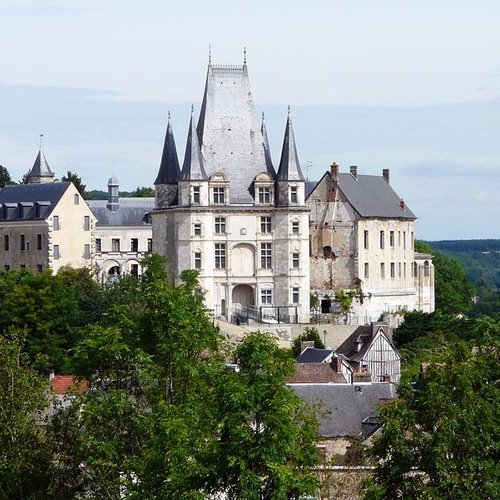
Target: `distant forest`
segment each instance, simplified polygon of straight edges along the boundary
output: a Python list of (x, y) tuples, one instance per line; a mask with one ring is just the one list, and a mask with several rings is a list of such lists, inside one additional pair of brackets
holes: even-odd
[(431, 247), (438, 250), (446, 253), (449, 252), (453, 253), (462, 252), (500, 252), (500, 239), (475, 239), (473, 240), (450, 240), (426, 241)]

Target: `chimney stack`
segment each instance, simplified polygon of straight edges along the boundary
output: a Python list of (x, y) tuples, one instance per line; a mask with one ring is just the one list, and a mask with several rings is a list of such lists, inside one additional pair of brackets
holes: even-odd
[(382, 170), (382, 174), (384, 178), (387, 182), (388, 183), (390, 183), (390, 170), (386, 168)]
[(357, 179), (357, 166), (350, 166), (350, 172), (353, 176), (353, 177)]
[(331, 165), (331, 173), (333, 178), (336, 183), (338, 179), (339, 170), (339, 166), (337, 163), (333, 162)]

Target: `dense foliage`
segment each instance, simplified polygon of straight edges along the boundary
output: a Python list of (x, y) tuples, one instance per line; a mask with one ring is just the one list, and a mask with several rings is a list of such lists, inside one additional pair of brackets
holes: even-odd
[[(95, 285), (85, 271), (65, 269), (56, 275), (11, 272), (3, 274), (0, 298), (12, 314), (2, 313), (0, 345), (0, 470), (6, 498), (206, 498), (208, 494), (251, 499), (295, 498), (315, 491), (316, 483), (308, 467), (317, 463), (315, 419), (284, 381), (293, 371), (293, 359), (266, 334), (249, 334), (232, 354), (224, 345), (205, 307), (195, 271), (184, 271), (180, 286), (171, 286), (166, 279), (165, 261), (153, 255), (145, 260), (146, 271), (142, 279), (124, 277), (111, 288), (94, 290)], [(42, 427), (36, 413), (52, 402), (46, 390), (48, 378), (39, 376), (40, 355), (56, 362), (63, 354), (73, 373), (89, 382), (89, 392), (73, 394), (70, 406), (57, 412), (49, 424)], [(237, 358), (239, 371), (224, 363), (228, 356)], [(15, 431), (20, 436), (15, 447), (7, 443)]]
[(301, 352), (301, 343), (305, 341), (314, 341), (314, 348), (324, 349), (325, 347), (324, 342), (321, 340), (318, 329), (315, 327), (309, 327), (305, 329), (304, 333), (298, 336), (294, 339), (292, 343), (291, 352), (295, 359)]

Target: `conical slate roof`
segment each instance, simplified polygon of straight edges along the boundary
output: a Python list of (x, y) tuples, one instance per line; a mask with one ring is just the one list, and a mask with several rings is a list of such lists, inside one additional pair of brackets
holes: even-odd
[(168, 114), (168, 121), (165, 138), (163, 152), (160, 165), (159, 172), (154, 184), (159, 184), (176, 183), (180, 178), (181, 173), (175, 143), (171, 122), (170, 111)]
[(267, 133), (264, 117), (264, 111), (262, 114), (261, 131), (263, 143), (265, 158), (266, 162), (267, 172), (274, 178), (276, 177), (276, 173), (272, 161)]
[(277, 176), (278, 180), (297, 180), (304, 181), (304, 177), (301, 171), (300, 165), (297, 152), (290, 113), (290, 109), (289, 109), (284, 138), (280, 163)]
[(41, 148), (40, 149), (36, 158), (33, 166), (30, 171), (29, 178), (53, 178), (54, 175), (49, 166), (47, 161)]
[(183, 180), (198, 180), (196, 179), (209, 180), (205, 170), (203, 159), (200, 148), (192, 108), (187, 141), (183, 166), (180, 178)]

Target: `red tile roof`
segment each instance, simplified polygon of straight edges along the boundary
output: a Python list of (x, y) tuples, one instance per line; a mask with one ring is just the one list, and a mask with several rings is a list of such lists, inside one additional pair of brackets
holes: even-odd
[(346, 383), (344, 376), (340, 373), (335, 372), (331, 365), (328, 363), (296, 363), (295, 365), (296, 369), (294, 374), (288, 381), (288, 383), (296, 384), (307, 383)]
[(82, 380), (78, 381), (78, 379), (71, 375), (54, 375), (52, 379), (50, 380), (52, 389), (56, 394), (63, 395), (70, 391), (74, 385), (78, 393), (85, 393), (88, 389), (88, 384), (86, 380)]

